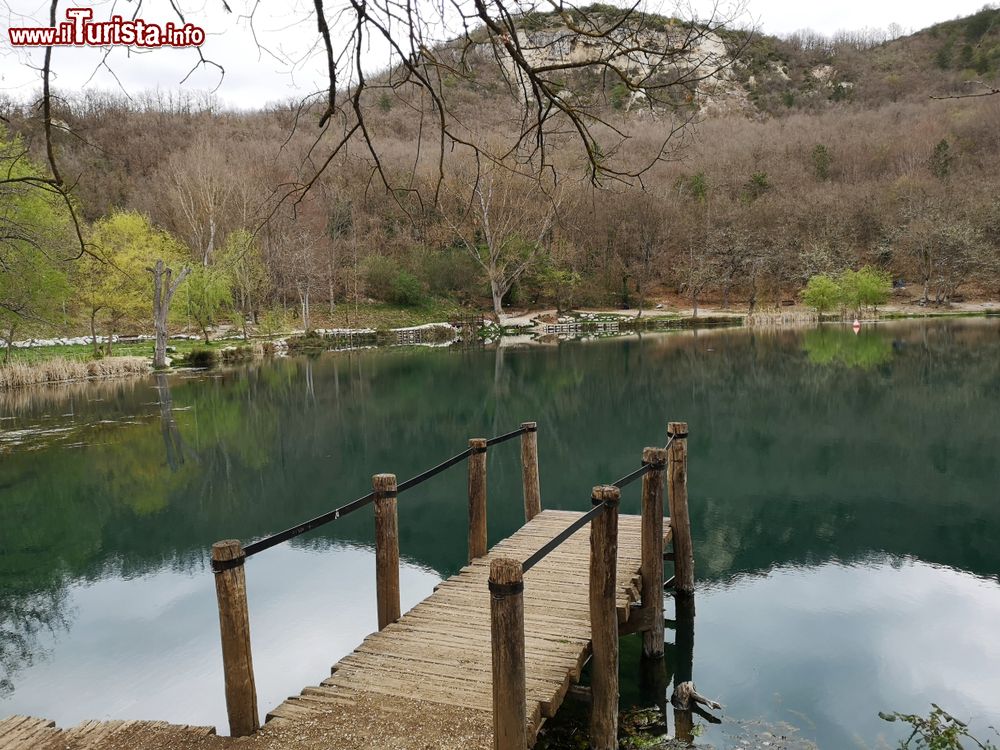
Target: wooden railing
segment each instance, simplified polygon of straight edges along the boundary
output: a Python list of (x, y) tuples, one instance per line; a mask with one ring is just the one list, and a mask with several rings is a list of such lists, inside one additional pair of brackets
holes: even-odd
[(283, 531), (255, 541), (244, 547), (238, 540), (222, 540), (212, 545), (211, 562), (215, 578), (221, 637), (227, 711), (231, 736), (244, 736), (256, 732), (260, 725), (251, 648), (249, 614), (244, 564), (247, 558), (373, 504), (375, 525), (376, 590), (378, 630), (400, 618), (399, 547), (397, 495), (468, 459), (469, 536), (469, 560), (484, 555), (487, 550), (486, 506), (487, 502), (486, 461), (488, 448), (520, 436), (524, 503), (527, 521), (540, 511), (537, 423), (524, 421), (518, 429), (495, 437), (470, 439), (468, 449), (397, 485), (396, 474), (375, 474), (372, 480), (372, 492), (347, 504)]
[[(665, 556), (675, 562), (674, 586), (678, 596), (690, 597), (694, 590), (693, 549), (687, 503), (687, 423), (671, 422), (668, 426), (667, 448), (647, 448), (643, 451), (641, 468), (611, 485), (594, 486), (591, 494), (593, 509), (579, 518), (525, 562), (508, 558), (493, 558), (490, 569), (494, 750), (524, 750), (528, 745), (526, 714), (524, 595), (524, 574), (572, 534), (590, 523), (589, 602), (591, 628), (590, 743), (591, 750), (618, 750), (619, 631), (616, 601), (617, 579), (618, 523), (621, 487), (642, 476), (641, 545), (641, 608), (630, 614), (630, 632), (642, 632), (644, 658), (660, 659), (664, 656), (663, 572)], [(664, 555), (663, 496), (664, 473), (668, 479), (673, 555)]]
[[(590, 739), (593, 750), (617, 750), (619, 631), (616, 601), (618, 530), (621, 489), (637, 479), (642, 478), (641, 542), (641, 606), (630, 612), (626, 633), (642, 632), (644, 658), (661, 659), (664, 653), (663, 587), (673, 587), (676, 595), (689, 601), (694, 589), (693, 553), (687, 495), (687, 423), (671, 421), (665, 448), (645, 448), (639, 468), (612, 484), (596, 486), (591, 492), (592, 508), (525, 560), (502, 558), (492, 559), (489, 574), (493, 692), (494, 750), (524, 750), (527, 746), (525, 663), (524, 574), (578, 530), (590, 523), (589, 598), (591, 633)], [(244, 563), (247, 558), (373, 503), (374, 507), (377, 608), (379, 631), (400, 618), (398, 495), (466, 459), (468, 470), (468, 560), (487, 554), (487, 450), (492, 446), (520, 436), (524, 509), (526, 523), (541, 513), (536, 422), (525, 422), (516, 430), (490, 439), (473, 438), (465, 451), (400, 484), (394, 474), (374, 474), (371, 493), (316, 518), (243, 547), (237, 540), (215, 542), (212, 551), (221, 632), (227, 711), (232, 736), (252, 735), (260, 726), (250, 640), (250, 631)], [(667, 486), (673, 553), (664, 553), (664, 482)], [(674, 577), (664, 585), (664, 559), (674, 561)]]

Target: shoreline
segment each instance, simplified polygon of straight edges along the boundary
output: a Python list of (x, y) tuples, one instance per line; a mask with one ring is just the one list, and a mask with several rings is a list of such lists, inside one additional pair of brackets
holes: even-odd
[[(830, 315), (820, 316), (797, 307), (751, 314), (703, 307), (695, 317), (692, 310), (650, 309), (636, 310), (578, 310), (560, 316), (555, 310), (516, 312), (504, 317), (502, 326), (487, 319), (476, 330), (443, 321), (385, 330), (369, 328), (319, 328), (307, 333), (300, 329), (270, 337), (225, 337), (206, 342), (183, 333), (169, 339), (174, 344), (188, 344), (189, 350), (181, 356), (170, 357), (171, 363), (165, 370), (154, 370), (151, 357), (127, 355), (90, 359), (72, 359), (55, 352), (49, 357), (0, 365), (0, 391), (8, 392), (39, 386), (53, 386), (145, 376), (156, 373), (207, 370), (214, 366), (281, 356), (404, 346), (447, 347), (464, 342), (493, 344), (514, 336), (526, 343), (548, 344), (581, 337), (612, 338), (644, 333), (736, 327), (779, 329), (851, 322), (852, 318)], [(889, 306), (874, 316), (859, 319), (866, 325), (903, 320), (1000, 317), (1000, 304), (978, 303), (978, 309), (912, 310)], [(68, 337), (14, 342), (15, 349), (41, 352), (75, 346), (89, 350), (91, 343), (81, 344)], [(187, 356), (208, 351), (207, 365), (189, 364)], [(41, 374), (47, 370), (68, 376), (55, 378), (27, 377), (25, 373)], [(150, 336), (130, 337), (129, 342), (145, 342)], [(15, 369), (22, 377), (9, 377)], [(136, 360), (145, 360), (141, 368)]]

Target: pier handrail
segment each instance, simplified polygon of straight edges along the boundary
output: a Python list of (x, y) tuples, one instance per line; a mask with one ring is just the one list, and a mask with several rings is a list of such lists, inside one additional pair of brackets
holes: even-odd
[[(608, 506), (608, 502), (602, 502), (574, 521), (561, 532), (535, 552), (522, 563), (522, 573), (527, 572), (575, 533), (603, 512)], [(639, 468), (622, 477), (609, 485), (621, 489), (647, 474), (652, 470), (661, 471), (666, 468), (666, 463), (652, 463), (643, 461)], [(674, 434), (668, 432), (668, 440), (663, 450), (669, 450), (676, 436), (679, 439), (688, 437), (686, 432)]]
[(619, 635), (616, 595), (619, 503), (622, 488), (642, 477), (641, 554), (641, 611), (631, 615), (640, 621), (626, 632), (642, 632), (644, 657), (661, 658), (664, 653), (663, 584), (664, 538), (664, 478), (668, 484), (675, 566), (677, 595), (684, 596), (693, 591), (693, 560), (687, 504), (687, 422), (669, 422), (665, 448), (644, 448), (641, 466), (609, 485), (594, 486), (591, 496), (592, 507), (523, 561), (501, 557), (491, 560), (489, 583), (491, 610), (491, 641), (494, 691), (493, 716), (494, 750), (521, 750), (532, 743), (526, 735), (525, 710), (526, 697), (524, 595), (524, 575), (583, 527), (590, 523), (589, 599), (591, 630), (590, 746), (596, 750), (617, 750)]
[(238, 540), (222, 540), (212, 545), (211, 567), (214, 574), (220, 622), (227, 710), (231, 735), (236, 736), (252, 735), (259, 727), (256, 690), (250, 642), (249, 612), (244, 564), (247, 558), (343, 517), (370, 504), (374, 504), (377, 614), (379, 631), (400, 618), (399, 545), (397, 510), (397, 495), (416, 486), (468, 458), (469, 536), (469, 560), (486, 554), (487, 537), (486, 520), (486, 448), (521, 436), (521, 454), (525, 517), (529, 521), (541, 511), (538, 473), (537, 422), (523, 422), (517, 429), (489, 438), (470, 438), (468, 448), (438, 464), (398, 484), (394, 474), (377, 474), (372, 477), (373, 491), (348, 503), (297, 525), (242, 546)]
[[(212, 569), (218, 572), (238, 565), (251, 556), (343, 517), (372, 503), (376, 497), (377, 492), (373, 491), (346, 504), (302, 523), (248, 544), (243, 549), (243, 557), (228, 561), (212, 561)], [(471, 447), (409, 479), (399, 483), (396, 490), (397, 494), (412, 488), (468, 458), (478, 450)], [(488, 439), (485, 444), (490, 447), (526, 433), (537, 432), (537, 425), (533, 423), (526, 423), (517, 429)]]

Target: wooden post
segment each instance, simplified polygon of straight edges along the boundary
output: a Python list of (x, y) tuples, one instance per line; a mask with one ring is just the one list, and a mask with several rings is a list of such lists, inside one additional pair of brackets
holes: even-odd
[(525, 648), (522, 565), (519, 561), (506, 558), (496, 558), (491, 561), (489, 578), (493, 683), (493, 704), (494, 750), (527, 750), (525, 666)]
[(252, 659), (244, 563), (245, 558), (240, 542), (235, 540), (223, 540), (212, 545), (212, 565), (215, 580), (220, 624), (227, 710), (231, 736), (235, 737), (253, 734), (260, 727)]
[(592, 498), (593, 505), (606, 504), (605, 511), (591, 522), (590, 544), (591, 548), (589, 594), (592, 646), (591, 674), (592, 708), (590, 727), (591, 750), (617, 750), (619, 687), (618, 675), (619, 661), (619, 640), (616, 604), (616, 577), (619, 489), (612, 486), (598, 486), (593, 489)]
[(674, 436), (668, 452), (669, 509), (671, 520), (674, 553), (675, 589), (680, 595), (690, 595), (694, 593), (694, 557), (688, 506), (687, 477), (688, 472), (687, 447), (688, 426), (686, 422), (669, 422), (668, 427), (668, 436)]
[(529, 521), (541, 512), (538, 460), (537, 437), (537, 422), (524, 422), (521, 426), (524, 430), (521, 436), (521, 454), (525, 519)]
[(469, 562), (476, 558), (484, 556), (487, 552), (487, 440), (482, 438), (469, 439), (469, 446), (472, 452), (468, 461), (468, 502), (469, 506), (468, 557)]
[(644, 448), (642, 461), (652, 467), (643, 477), (642, 484), (641, 551), (641, 600), (650, 627), (643, 632), (643, 657), (660, 658), (664, 655), (663, 570), (663, 487), (667, 456), (667, 451), (662, 448)]
[(375, 511), (376, 581), (378, 628), (380, 631), (400, 618), (399, 558), (397, 506), (397, 480), (395, 474), (375, 474), (372, 481), (376, 496), (374, 501)]

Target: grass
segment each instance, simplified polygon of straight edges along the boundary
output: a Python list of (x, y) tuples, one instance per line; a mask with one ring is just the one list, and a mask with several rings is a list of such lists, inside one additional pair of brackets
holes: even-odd
[(28, 363), (16, 362), (0, 367), (0, 390), (12, 389), (31, 385), (57, 383), (95, 378), (105, 378), (144, 374), (150, 372), (150, 363), (146, 358), (126, 356), (87, 361), (55, 357), (39, 362)]
[(400, 307), (385, 303), (376, 303), (344, 304), (339, 306), (333, 316), (326, 315), (319, 317), (314, 316), (313, 328), (360, 328), (385, 329), (417, 326), (429, 323), (444, 322), (465, 317), (471, 314), (470, 310), (462, 307), (456, 303), (442, 300), (430, 300), (420, 305), (412, 307)]

